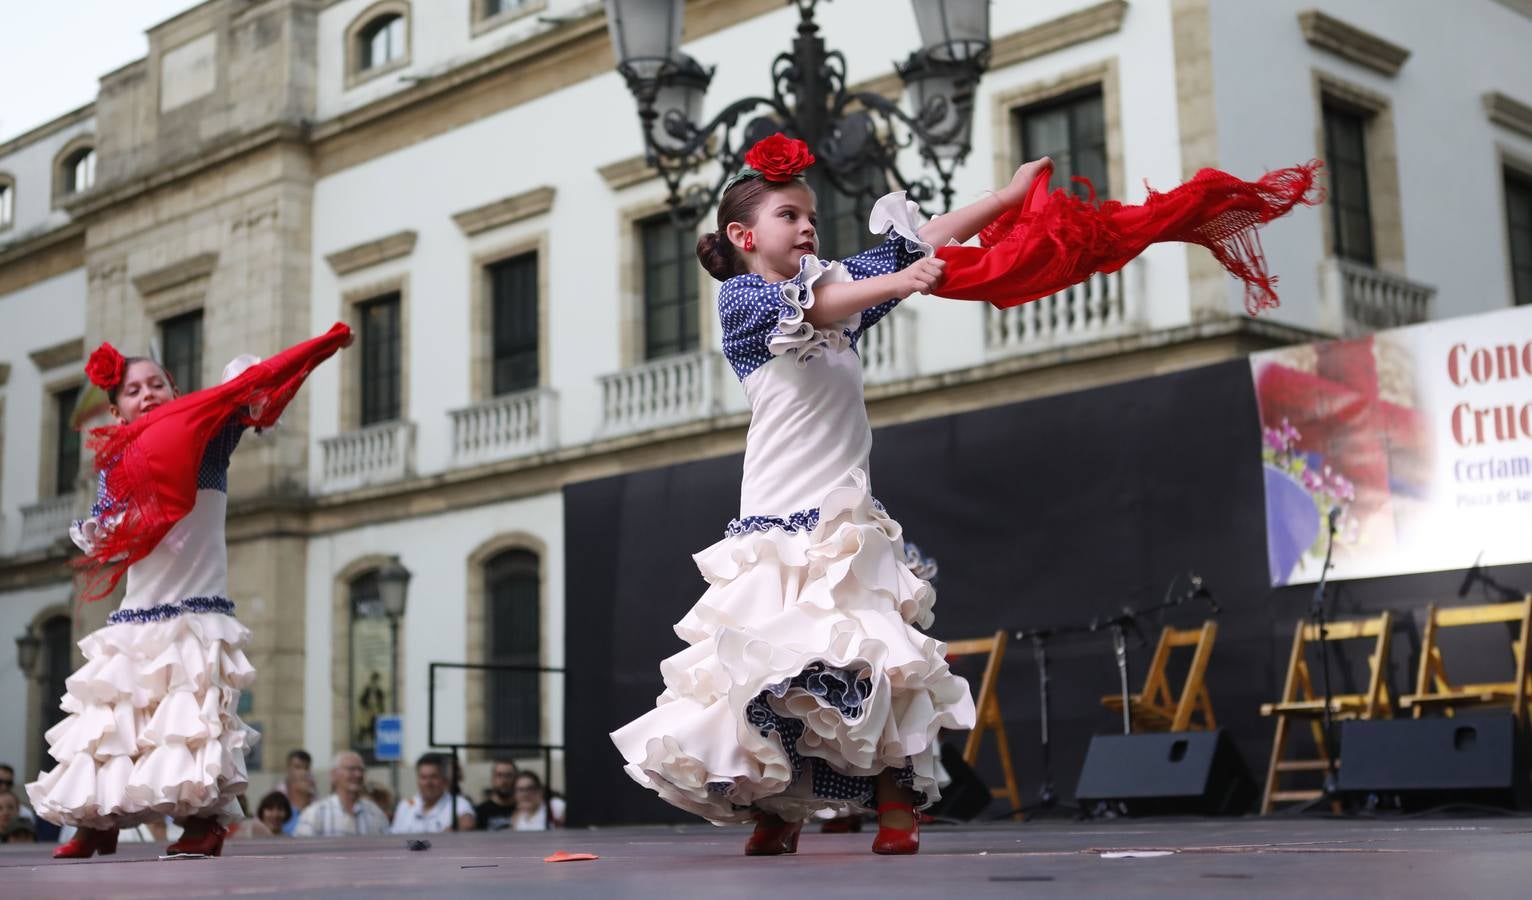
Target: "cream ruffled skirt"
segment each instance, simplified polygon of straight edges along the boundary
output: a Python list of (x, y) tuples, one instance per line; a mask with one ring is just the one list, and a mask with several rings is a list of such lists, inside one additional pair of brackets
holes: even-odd
[(252, 683), (256, 674), (243, 652), (251, 633), (232, 616), (215, 613), (188, 613), (157, 622), (111, 624), (86, 636), (79, 644), (87, 662), (67, 680), (61, 707), (69, 715), (45, 734), (57, 766), (26, 787), (33, 808), (47, 821), (103, 830), (173, 817), (211, 816), (226, 824), (242, 818), (237, 799), (248, 783), (245, 756), (259, 736), (236, 716), (240, 692)]
[(901, 527), (874, 503), (858, 470), (852, 484), (829, 491), (820, 507), (818, 524), (806, 531), (750, 531), (727, 538), (694, 556), (710, 588), (674, 629), (689, 646), (660, 664), (665, 686), (655, 709), (612, 734), (630, 776), (674, 805), (719, 823), (748, 821), (757, 808), (796, 822), (826, 808), (846, 812), (866, 810), (872, 799), (871, 778), (890, 768), (928, 804), (937, 800), (937, 731), (973, 728), (975, 713), (967, 682), (949, 671), (944, 644), (915, 629), (931, 625), (934, 590), (905, 565)]

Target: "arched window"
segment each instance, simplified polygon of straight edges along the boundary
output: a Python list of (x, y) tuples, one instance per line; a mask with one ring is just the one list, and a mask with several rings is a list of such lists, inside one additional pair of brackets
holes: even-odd
[[(523, 549), (509, 549), (489, 559), (483, 569), (486, 606), (485, 661), (489, 663), (535, 668), (541, 665), (541, 584), (540, 559), (536, 553)], [(491, 671), (487, 680), (488, 737), (495, 742), (534, 745), (541, 742), (541, 674), (535, 671)]]
[(14, 179), (6, 174), (0, 172), (0, 231), (12, 225), (14, 221), (15, 189)]
[(376, 748), (374, 732), (377, 717), (397, 711), (393, 695), (395, 680), (395, 664), (394, 643), (396, 636), (384, 609), (376, 570), (369, 570), (351, 579), (348, 584), (350, 619), (349, 727), (348, 744), (370, 762), (374, 761)]
[(38, 674), (41, 685), (40, 727), (38, 734), (41, 741), (37, 768), (51, 768), (46, 732), (65, 717), (66, 713), (60, 707), (59, 699), (65, 695), (66, 681), (72, 671), (71, 649), (73, 645), (70, 618), (66, 615), (55, 615), (43, 621), (39, 628), (42, 644), (42, 651)]
[(66, 162), (67, 175), (65, 185), (66, 193), (76, 193), (88, 190), (95, 185), (96, 155), (94, 148), (84, 148), (71, 156)]
[(403, 57), (405, 50), (405, 17), (397, 14), (387, 14), (378, 17), (364, 27), (359, 34), (359, 69), (364, 71), (379, 67)]
[(53, 169), (53, 202), (55, 206), (70, 196), (90, 190), (95, 185), (97, 158), (94, 135), (84, 134), (76, 137), (63, 146), (54, 158)]

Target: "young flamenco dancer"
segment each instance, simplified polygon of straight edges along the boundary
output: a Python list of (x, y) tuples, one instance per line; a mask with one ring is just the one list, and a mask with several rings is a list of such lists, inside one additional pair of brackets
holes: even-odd
[(227, 587), (227, 552), (224, 539), (228, 461), (246, 427), (271, 427), (313, 368), (353, 339), (348, 327), (338, 324), (327, 333), (263, 361), (246, 356), (231, 363), (221, 385), (179, 397), (169, 373), (151, 359), (124, 358), (107, 343), (92, 354), (86, 371), (92, 382), (108, 392), (117, 424), (94, 430), (91, 443), (98, 471), (98, 496), (89, 518), (75, 523), (70, 534), (85, 553), (86, 599), (107, 596), (125, 574), (126, 595), (106, 626), (84, 637), (79, 645), (87, 662), (67, 680), (61, 707), (70, 714), (46, 734), (56, 766), (26, 787), (35, 809), (46, 820), (79, 828), (74, 838), (56, 849), (55, 859), (115, 853), (119, 829), (171, 817), (183, 824), (184, 834), (167, 852), (219, 856), (227, 826), (243, 817), (237, 800), (246, 788), (245, 754), (259, 737), (235, 715), (239, 697), (256, 675), (243, 652), (251, 633), (236, 620)]
[[(673, 804), (719, 824), (755, 821), (745, 852), (751, 856), (795, 853), (802, 822), (826, 808), (842, 815), (876, 809), (880, 826), (871, 849), (882, 854), (915, 854), (920, 844), (915, 810), (937, 800), (936, 734), (973, 727), (975, 710), (966, 681), (948, 671), (942, 643), (921, 632), (933, 622), (931, 585), (912, 572), (899, 525), (873, 497), (868, 467), (871, 438), (856, 347), (862, 335), (907, 295), (922, 292), (1009, 305), (1048, 294), (1097, 272), (1118, 268), (1155, 240), (1202, 242), (1248, 283), (1271, 292), (1251, 230), (1301, 201), (1312, 184), (1313, 166), (1274, 174), (1253, 185), (1213, 172), (1139, 207), (1085, 204), (1061, 190), (1047, 197), (1048, 159), (1023, 164), (1008, 185), (984, 199), (920, 225), (902, 193), (886, 196), (873, 207), (871, 228), (888, 236), (882, 244), (839, 262), (819, 259), (814, 196), (801, 175), (814, 160), (804, 143), (777, 134), (752, 148), (720, 197), (716, 232), (703, 235), (696, 248), (703, 267), (722, 284), (718, 299), (723, 349), (751, 404), (738, 518), (729, 523), (724, 539), (694, 556), (708, 589), (674, 629), (688, 647), (660, 664), (665, 687), (654, 709), (611, 734), (631, 777)], [(982, 231), (984, 247), (953, 247)]]

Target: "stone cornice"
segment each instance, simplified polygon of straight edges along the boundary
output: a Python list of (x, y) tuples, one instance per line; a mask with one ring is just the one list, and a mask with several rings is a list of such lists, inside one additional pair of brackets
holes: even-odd
[(1498, 91), (1490, 91), (1483, 95), (1482, 100), (1487, 115), (1493, 123), (1517, 132), (1532, 139), (1532, 107)]
[(344, 275), (392, 259), (407, 255), (413, 251), (418, 236), (415, 230), (403, 230), (384, 237), (363, 243), (326, 255), (325, 259), (336, 275)]
[(195, 157), (135, 176), (101, 184), (64, 202), (63, 207), (77, 220), (92, 216), (148, 192), (183, 180), (226, 164), (233, 160), (276, 144), (286, 143), (305, 145), (308, 140), (307, 126), (293, 123), (277, 123), (243, 134), (231, 137), (204, 150)]
[(997, 69), (1012, 65), (1090, 40), (1120, 31), (1128, 6), (1127, 0), (1108, 0), (1093, 6), (993, 39), (990, 68)]
[(1316, 9), (1309, 9), (1298, 13), (1298, 20), (1306, 41), (1311, 45), (1388, 76), (1394, 76), (1411, 54), (1409, 50)]
[(139, 294), (146, 297), (181, 285), (196, 279), (209, 276), (217, 265), (218, 252), (208, 252), (186, 259), (165, 267), (135, 276), (131, 280)]
[(46, 371), (84, 359), (84, 341), (82, 337), (68, 340), (42, 349), (31, 351), (28, 355), (39, 371)]
[[(80, 223), (72, 222), (51, 230), (21, 237), (0, 246), (0, 272), (6, 267), (33, 254), (72, 240), (79, 239), (83, 241), (84, 227)], [(9, 291), (0, 290), (0, 295)]]
[(553, 204), (556, 192), (553, 186), (542, 186), (453, 214), (452, 219), (465, 234), (469, 236), (549, 212)]
[(638, 155), (599, 167), (598, 173), (612, 190), (621, 190), (660, 176), (659, 171), (649, 165), (644, 155)]

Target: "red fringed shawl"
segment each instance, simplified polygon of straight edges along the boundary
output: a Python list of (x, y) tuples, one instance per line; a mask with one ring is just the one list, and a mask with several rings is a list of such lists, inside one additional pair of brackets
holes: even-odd
[(1320, 161), (1271, 172), (1256, 182), (1246, 182), (1214, 169), (1202, 169), (1190, 181), (1166, 193), (1151, 192), (1143, 205), (1129, 206), (1113, 200), (1096, 204), (1093, 187), (1088, 202), (1061, 188), (1048, 195), (1048, 169), (1035, 180), (1023, 204), (1000, 217), (980, 233), (981, 247), (953, 246), (939, 248), (936, 255), (947, 262), (944, 279), (934, 294), (951, 299), (984, 300), (1002, 309), (1054, 294), (1097, 273), (1115, 272), (1156, 242), (1179, 241), (1206, 246), (1230, 273), (1245, 283), (1246, 306), (1251, 316), (1278, 305), (1275, 276), (1268, 274), (1256, 228), (1290, 211), (1298, 203), (1313, 205), (1322, 199), (1314, 184)]
[(249, 368), (229, 382), (181, 396), (127, 424), (93, 429), (90, 443), (98, 471), (104, 472), (106, 495), (112, 499), (111, 516), (120, 516), (91, 553), (76, 563), (85, 570), (84, 599), (95, 600), (109, 595), (132, 564), (146, 557), (196, 503), (198, 467), (208, 443), (233, 415), (250, 427), (268, 427), (274, 424), (311, 371), (343, 345), (352, 332), (339, 322), (325, 334), (295, 346)]

